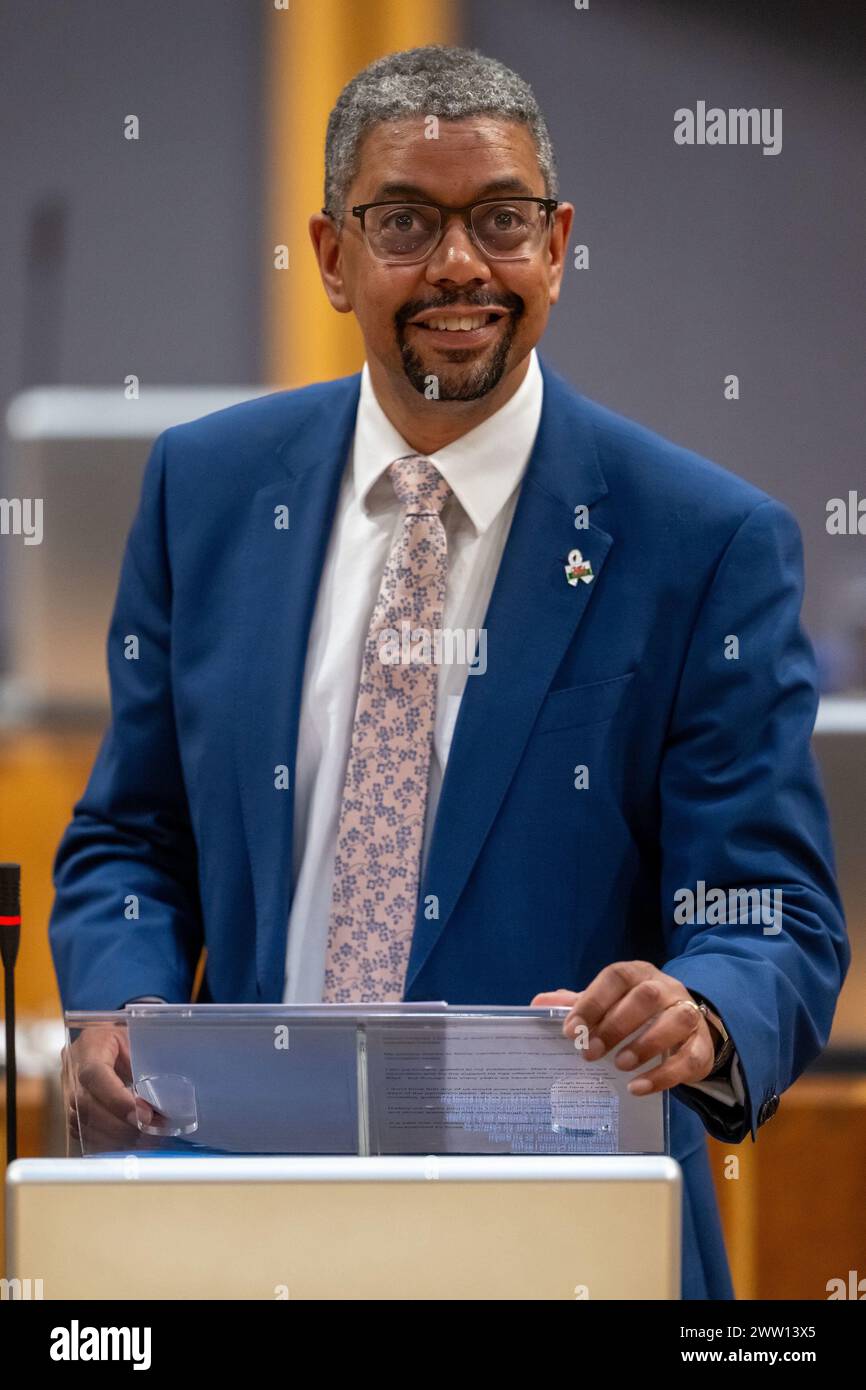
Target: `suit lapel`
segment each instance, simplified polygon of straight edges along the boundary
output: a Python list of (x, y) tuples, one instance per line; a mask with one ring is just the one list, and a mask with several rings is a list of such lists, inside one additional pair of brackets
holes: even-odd
[[(312, 411), (296, 436), (286, 442), (275, 458), (274, 481), (260, 488), (252, 498), (246, 523), (240, 590), (237, 596), (235, 730), (235, 752), (245, 834), (254, 887), (258, 997), (268, 1001), (282, 998), (286, 934), (292, 889), (294, 770), (305, 656), (320, 576), (342, 477), (352, 439), (360, 384), (359, 375), (335, 384), (321, 407)], [(288, 506), (289, 529), (275, 528), (275, 507)], [(290, 771), (286, 789), (276, 787), (276, 768), (282, 764)]]
[[(592, 430), (578, 395), (543, 365), (544, 393), (541, 419), (487, 613), (487, 672), (467, 679), (447, 763), (421, 893), (406, 981), (406, 997), (454, 910), (514, 774), (545, 695), (593, 595), (613, 539), (598, 527), (575, 530), (575, 506), (591, 504), (606, 492)], [(575, 547), (591, 562), (594, 580), (573, 587), (567, 584), (564, 569), (567, 553)], [(438, 918), (427, 921), (422, 906), (429, 894), (438, 897)]]

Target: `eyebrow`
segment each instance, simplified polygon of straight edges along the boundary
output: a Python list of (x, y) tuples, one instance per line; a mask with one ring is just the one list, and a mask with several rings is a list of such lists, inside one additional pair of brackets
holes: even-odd
[[(505, 176), (487, 183), (476, 195), (475, 202), (490, 196), (510, 193), (514, 195), (531, 197), (538, 196), (522, 179), (516, 176)], [(438, 202), (430, 193), (416, 185), (395, 182), (382, 184), (378, 187), (374, 201), (402, 198), (433, 203)]]

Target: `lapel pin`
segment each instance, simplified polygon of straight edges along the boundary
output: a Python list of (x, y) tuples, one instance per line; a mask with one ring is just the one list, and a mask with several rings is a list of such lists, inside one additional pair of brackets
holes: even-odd
[(565, 573), (568, 584), (575, 587), (579, 582), (590, 583), (594, 577), (590, 561), (584, 559), (580, 550), (574, 549), (569, 553), (565, 569)]

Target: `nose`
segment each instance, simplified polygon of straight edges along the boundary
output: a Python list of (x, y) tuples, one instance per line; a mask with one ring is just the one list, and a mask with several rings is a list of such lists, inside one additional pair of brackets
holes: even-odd
[(492, 278), (489, 265), (472, 239), (469, 230), (460, 216), (455, 214), (449, 220), (441, 240), (426, 265), (426, 278), (431, 285), (445, 281), (460, 285), (476, 280), (486, 282)]

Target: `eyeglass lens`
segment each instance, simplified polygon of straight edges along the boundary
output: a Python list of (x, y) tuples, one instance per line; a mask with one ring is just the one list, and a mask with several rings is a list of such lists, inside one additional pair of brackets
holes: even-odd
[[(373, 253), (382, 258), (410, 261), (421, 259), (436, 245), (441, 226), (441, 214), (436, 206), (415, 204), (395, 205), (370, 207), (365, 213), (365, 231)], [(469, 214), (472, 230), (482, 250), (496, 258), (507, 258), (525, 255), (536, 247), (547, 224), (547, 213), (544, 206), (534, 201), (513, 200), (508, 202), (489, 202), (475, 205)]]

